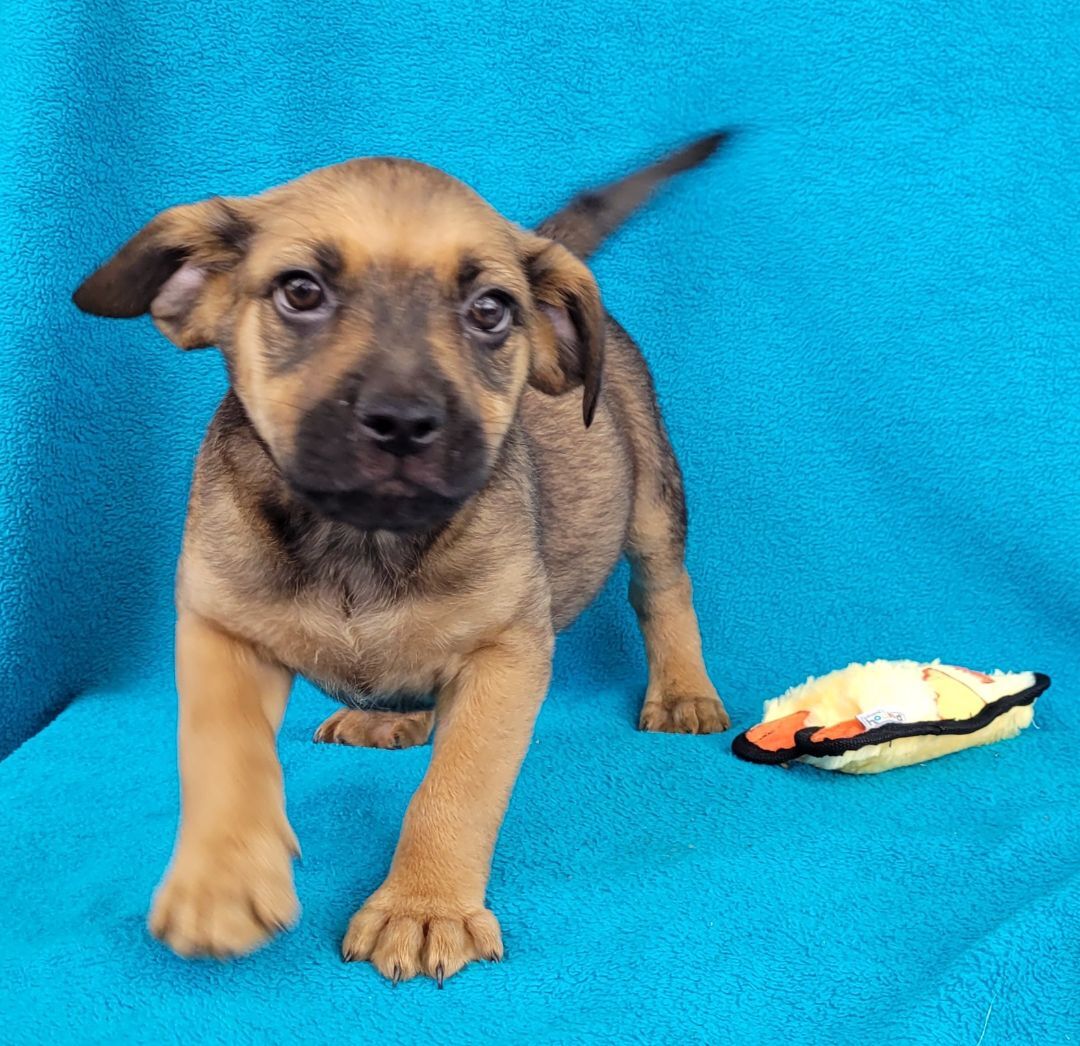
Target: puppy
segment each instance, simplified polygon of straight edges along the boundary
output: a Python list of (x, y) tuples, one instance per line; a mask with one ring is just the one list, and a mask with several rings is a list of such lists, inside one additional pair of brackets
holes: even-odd
[[(726, 137), (718, 133), (616, 183), (580, 196), (533, 234), (504, 219), (469, 188), (437, 169), (401, 159), (361, 159), (326, 168), (252, 198), (215, 198), (161, 212), (78, 288), (73, 301), (87, 313), (113, 317), (150, 316), (180, 348), (220, 347), (231, 387), (211, 422), (195, 471), (178, 577), (176, 650), (182, 817), (173, 860), (153, 903), (150, 930), (180, 955), (237, 956), (260, 945), (299, 914), (290, 867), (299, 847), (287, 819), (275, 738), (296, 673), (347, 703), (319, 729), (318, 740), (391, 748), (423, 744), (438, 721), (429, 768), (408, 809), (387, 878), (352, 918), (341, 949), (346, 960), (368, 960), (395, 982), (423, 973), (441, 982), (472, 960), (501, 958), (500, 926), (484, 901), (494, 843), (550, 677), (554, 638), (592, 599), (624, 552), (632, 564), (630, 595), (648, 649), (649, 679), (639, 724), (646, 730), (708, 734), (728, 727), (728, 717), (706, 673), (684, 557), (686, 514), (680, 473), (661, 420), (649, 373), (637, 346), (605, 312), (585, 258), (661, 181), (706, 159)], [(371, 696), (435, 695), (434, 710), (375, 710)]]

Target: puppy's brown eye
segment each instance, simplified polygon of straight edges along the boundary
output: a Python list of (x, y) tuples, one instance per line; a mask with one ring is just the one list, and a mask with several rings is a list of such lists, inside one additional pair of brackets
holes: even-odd
[(512, 311), (506, 299), (496, 293), (482, 293), (470, 303), (465, 314), (466, 322), (470, 328), (489, 337), (494, 337), (505, 333), (509, 328), (512, 318)]
[(287, 312), (310, 312), (320, 307), (325, 302), (325, 293), (319, 283), (310, 275), (303, 273), (291, 273), (282, 278), (275, 293), (275, 298), (280, 306)]

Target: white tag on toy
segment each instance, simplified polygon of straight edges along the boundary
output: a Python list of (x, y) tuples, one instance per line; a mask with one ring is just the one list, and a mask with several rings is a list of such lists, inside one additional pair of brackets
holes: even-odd
[(856, 718), (868, 731), (889, 724), (901, 724), (906, 721), (904, 714), (901, 710), (891, 707), (884, 707), (857, 714)]

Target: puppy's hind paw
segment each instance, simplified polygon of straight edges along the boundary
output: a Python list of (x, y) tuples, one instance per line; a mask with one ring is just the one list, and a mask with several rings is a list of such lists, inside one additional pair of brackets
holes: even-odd
[(730, 719), (720, 699), (712, 694), (700, 695), (674, 694), (665, 693), (658, 696), (648, 696), (641, 711), (639, 726), (641, 730), (654, 732), (696, 734), (708, 734), (722, 732), (730, 727)]
[(387, 749), (402, 749), (426, 744), (433, 727), (433, 711), (403, 713), (356, 709), (343, 709), (336, 712), (321, 724), (314, 736), (314, 742)]

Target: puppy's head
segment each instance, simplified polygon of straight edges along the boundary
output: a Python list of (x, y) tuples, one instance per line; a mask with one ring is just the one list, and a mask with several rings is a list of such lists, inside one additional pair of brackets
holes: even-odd
[(365, 529), (415, 529), (441, 523), (486, 482), (527, 382), (554, 396), (583, 385), (584, 424), (590, 424), (599, 391), (603, 353), (603, 313), (595, 281), (585, 266), (560, 245), (524, 231), (501, 217), (471, 190), (442, 172), (407, 160), (366, 159), (323, 169), (256, 197), (216, 199), (162, 212), (79, 287), (73, 299), (81, 309), (101, 316), (128, 317), (150, 312), (160, 330), (183, 349), (219, 345), (226, 359), (232, 385), (289, 486), (319, 511)]

